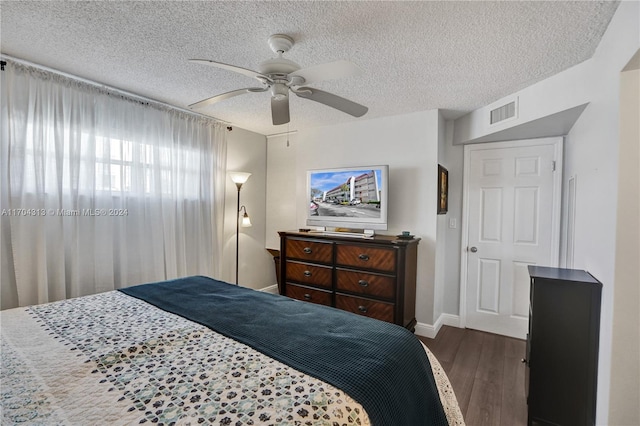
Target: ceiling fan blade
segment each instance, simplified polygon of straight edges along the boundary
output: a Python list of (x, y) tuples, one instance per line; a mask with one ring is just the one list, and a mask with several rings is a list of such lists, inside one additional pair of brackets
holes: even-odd
[(360, 117), (367, 113), (368, 107), (362, 105), (341, 97), (321, 90), (309, 87), (301, 87), (294, 91), (297, 96), (315, 101), (324, 104), (356, 117)]
[(272, 119), (273, 125), (279, 125), (288, 123), (290, 121), (289, 102), (289, 97), (287, 96), (280, 100), (276, 100), (275, 97), (271, 97), (271, 101)]
[(360, 68), (352, 62), (344, 60), (343, 60), (312, 66), (295, 71), (289, 74), (289, 76), (299, 76), (304, 78), (304, 84), (312, 84), (320, 81), (344, 78), (361, 74), (362, 72)]
[(202, 59), (190, 59), (189, 62), (203, 64), (235, 72), (251, 77), (255, 78), (261, 81), (271, 81), (271, 79), (267, 76), (252, 70), (236, 66), (214, 61)]
[(211, 97), (200, 101), (195, 103), (188, 106), (191, 109), (204, 107), (220, 101), (224, 100), (243, 94), (248, 93), (252, 93), (263, 92), (268, 90), (268, 86), (263, 88), (248, 88), (240, 89), (228, 92)]

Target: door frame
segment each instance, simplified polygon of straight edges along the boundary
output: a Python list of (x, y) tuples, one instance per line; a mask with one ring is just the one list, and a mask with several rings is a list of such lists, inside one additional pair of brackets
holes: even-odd
[(564, 136), (553, 137), (482, 143), (464, 145), (462, 201), (461, 245), (460, 270), (459, 327), (466, 328), (467, 318), (468, 256), (469, 192), (470, 157), (471, 151), (501, 148), (513, 148), (529, 146), (554, 145), (555, 171), (553, 178), (552, 248), (552, 257), (555, 261), (555, 265), (547, 265), (555, 268), (559, 265), (560, 247), (561, 216), (563, 171), (563, 154)]

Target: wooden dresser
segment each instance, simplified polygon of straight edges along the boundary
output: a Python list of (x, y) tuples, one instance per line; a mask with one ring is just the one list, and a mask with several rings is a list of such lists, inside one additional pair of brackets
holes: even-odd
[(585, 271), (577, 270), (529, 266), (529, 273), (531, 278), (529, 331), (527, 337), (525, 385), (527, 389), (528, 425), (595, 425), (598, 360), (601, 294), (602, 284)]
[(377, 235), (371, 239), (326, 235), (320, 233), (288, 232), (279, 232), (281, 238), (280, 269), (281, 283), (280, 288), (281, 294), (296, 299), (338, 308), (343, 310), (397, 324), (413, 331), (416, 325), (415, 310), (416, 276), (418, 239), (405, 240), (392, 236)]

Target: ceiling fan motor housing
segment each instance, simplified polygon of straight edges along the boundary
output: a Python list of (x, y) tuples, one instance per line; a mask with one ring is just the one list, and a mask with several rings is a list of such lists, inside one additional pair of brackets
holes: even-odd
[(300, 69), (300, 66), (296, 63), (290, 60), (280, 57), (276, 58), (272, 58), (262, 62), (259, 66), (259, 70), (261, 74), (272, 76), (277, 76), (282, 75), (285, 79), (287, 74), (291, 73)]

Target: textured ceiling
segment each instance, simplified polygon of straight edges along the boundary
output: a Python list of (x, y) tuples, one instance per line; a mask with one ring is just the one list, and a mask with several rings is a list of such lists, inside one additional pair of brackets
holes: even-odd
[[(256, 86), (256, 81), (240, 74), (187, 62), (189, 58), (210, 59), (256, 70), (260, 62), (274, 56), (267, 43), (269, 35), (280, 32), (292, 36), (296, 44), (285, 56), (304, 67), (344, 59), (353, 61), (363, 69), (363, 75), (312, 85), (368, 106), (369, 113), (357, 119), (317, 103), (292, 96), (290, 130), (440, 108), (452, 119), (550, 76), (591, 57), (616, 8), (617, 2), (584, 1), (506, 2), (372, 2), (362, 1), (264, 2), (162, 1), (140, 2), (1, 1), (0, 47), (5, 54), (184, 108), (195, 101), (235, 89)], [(235, 97), (199, 111), (249, 130), (267, 135), (287, 131), (287, 125), (272, 126), (268, 92)]]

